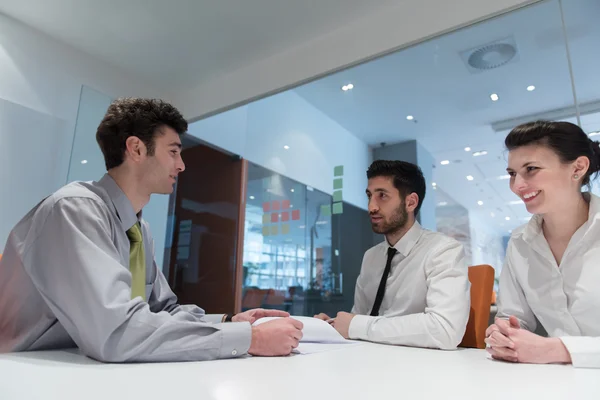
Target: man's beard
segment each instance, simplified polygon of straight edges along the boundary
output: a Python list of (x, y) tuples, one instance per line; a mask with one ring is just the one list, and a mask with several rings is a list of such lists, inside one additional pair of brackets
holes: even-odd
[(403, 228), (407, 224), (408, 220), (408, 212), (407, 212), (404, 204), (401, 204), (399, 208), (392, 214), (388, 222), (388, 219), (384, 217), (380, 224), (372, 224), (372, 228), (375, 233), (387, 235), (398, 231)]

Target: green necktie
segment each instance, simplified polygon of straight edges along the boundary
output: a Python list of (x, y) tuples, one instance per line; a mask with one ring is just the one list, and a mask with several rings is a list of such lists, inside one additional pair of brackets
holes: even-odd
[(144, 248), (141, 230), (139, 222), (127, 231), (127, 235), (130, 241), (130, 261), (129, 265), (132, 276), (131, 293), (131, 298), (140, 297), (145, 301), (145, 268), (146, 270)]

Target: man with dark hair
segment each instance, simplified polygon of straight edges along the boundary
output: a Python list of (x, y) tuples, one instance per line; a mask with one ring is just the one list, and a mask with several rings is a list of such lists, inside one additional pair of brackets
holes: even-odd
[(421, 208), (426, 190), (425, 180), (419, 167), (408, 162), (377, 160), (367, 170), (368, 186), (366, 193), (369, 200), (369, 211), (373, 232), (385, 235), (385, 241), (367, 251), (364, 256), (360, 274), (356, 283), (353, 313), (339, 312), (334, 320), (322, 313), (315, 317), (330, 321), (339, 333), (348, 338), (390, 344), (445, 349), (455, 349), (462, 339), (468, 320), (470, 308), (470, 286), (463, 248), (459, 242), (442, 234), (423, 229), (415, 218)]
[(233, 316), (205, 314), (201, 308), (191, 305), (180, 305), (154, 261), (154, 245), (148, 225), (140, 216), (152, 193), (171, 194), (178, 175), (185, 167), (181, 157), (181, 136), (187, 129), (187, 123), (175, 107), (160, 100), (129, 98), (116, 100), (110, 106), (97, 131), (97, 141), (104, 155), (108, 173), (97, 182), (72, 182), (46, 198), (27, 214), (10, 233), (0, 265), (0, 352), (52, 349), (77, 346), (87, 355), (100, 361), (123, 362), (205, 360), (236, 357), (247, 353), (267, 356), (288, 355), (302, 337), (302, 324), (295, 319), (283, 318), (252, 327), (251, 322), (265, 316), (290, 316), (284, 312), (273, 310), (252, 310)]

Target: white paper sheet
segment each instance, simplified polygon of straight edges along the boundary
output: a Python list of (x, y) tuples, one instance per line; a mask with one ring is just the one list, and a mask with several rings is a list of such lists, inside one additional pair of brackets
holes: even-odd
[[(303, 337), (300, 341), (299, 347), (293, 353), (305, 354), (309, 354), (326, 351), (336, 350), (348, 345), (355, 345), (361, 343), (356, 341), (348, 340), (341, 335), (328, 323), (322, 320), (316, 318), (299, 316), (292, 316), (290, 317), (303, 322)], [(265, 317), (254, 322), (254, 326), (273, 320), (281, 318), (282, 317)]]

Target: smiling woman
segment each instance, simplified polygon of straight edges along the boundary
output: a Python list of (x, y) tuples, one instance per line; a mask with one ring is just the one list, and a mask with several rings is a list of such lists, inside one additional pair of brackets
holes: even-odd
[[(600, 272), (597, 267), (600, 232), (600, 198), (588, 192), (582, 193), (582, 186), (590, 186), (590, 180), (600, 171), (600, 149), (598, 143), (591, 140), (579, 126), (570, 123), (538, 121), (521, 125), (512, 130), (505, 141), (509, 154), (510, 187), (513, 192), (523, 199), (529, 212), (535, 214), (528, 224), (514, 231), (507, 249), (506, 262), (501, 274), (498, 313), (500, 319), (486, 331), (490, 354), (495, 358), (516, 362), (539, 363), (572, 363), (576, 366), (600, 368), (600, 323), (596, 312), (600, 304), (600, 296), (594, 283), (600, 281)], [(545, 338), (532, 333), (536, 329), (537, 321), (541, 323), (551, 337)]]

